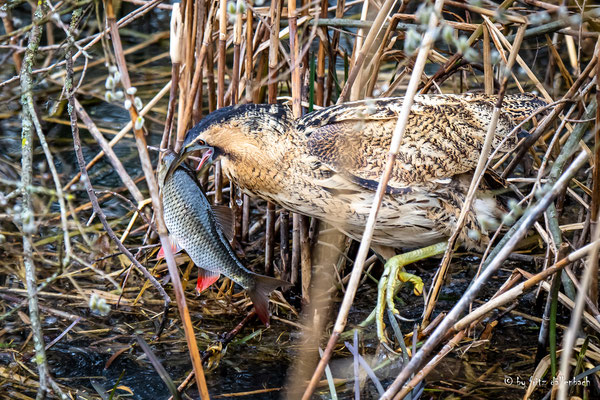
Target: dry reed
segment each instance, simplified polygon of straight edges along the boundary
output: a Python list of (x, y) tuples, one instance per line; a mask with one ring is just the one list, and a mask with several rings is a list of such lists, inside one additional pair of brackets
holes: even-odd
[[(600, 211), (600, 61), (598, 6), (565, 6), (538, 0), (491, 2), (437, 1), (420, 5), (414, 2), (326, 1), (220, 1), (186, 0), (172, 6), (157, 0), (49, 2), (2, 2), (0, 101), (0, 140), (10, 148), (0, 156), (0, 291), (1, 305), (0, 355), (10, 354), (10, 364), (0, 359), (1, 391), (22, 398), (75, 395), (83, 387), (52, 375), (57, 365), (47, 359), (59, 346), (77, 342), (111, 344), (109, 364), (143, 349), (163, 379), (171, 378), (154, 353), (168, 345), (192, 360), (189, 369), (169, 383), (173, 397), (193, 392), (189, 384), (194, 378), (202, 399), (236, 395), (283, 393), (309, 400), (317, 389), (348, 398), (382, 389), (375, 378), (390, 377), (381, 398), (399, 400), (426, 388), (447, 389), (464, 396), (483, 396), (507, 387), (518, 397), (553, 395), (593, 397), (600, 393), (600, 376), (593, 366), (599, 358), (598, 264)], [(254, 319), (252, 312), (239, 324), (224, 324), (218, 317), (243, 314), (250, 302), (227, 284), (196, 299), (190, 293), (194, 266), (183, 256), (171, 255), (155, 176), (156, 159), (147, 144), (180, 150), (187, 130), (216, 108), (246, 103), (288, 103), (296, 119), (318, 107), (383, 96), (405, 96), (383, 176), (359, 248), (326, 225), (241, 193), (216, 164), (211, 174), (202, 180), (215, 204), (230, 204), (235, 211), (235, 238), (251, 268), (285, 277), (296, 285), (290, 293), (273, 295), (276, 317), (271, 331), (246, 332)], [(436, 91), (460, 93), (470, 90), (497, 93), (498, 99), (466, 202), (435, 279), (425, 283), (430, 288), (414, 332), (407, 321), (390, 321), (395, 335), (393, 360), (404, 364), (401, 370), (384, 363), (371, 362), (373, 338), (365, 303), (382, 268), (368, 252), (377, 214), (415, 94)], [(446, 279), (462, 258), (455, 243), (483, 174), (492, 171), (519, 204), (500, 222), (511, 226), (495, 233), (474, 280), (449, 307), (439, 293), (455, 285)], [(521, 376), (541, 377), (548, 370), (561, 384), (554, 387), (531, 383), (524, 394), (506, 380), (520, 371), (489, 363), (447, 384), (442, 376), (423, 382), (443, 362), (481, 351), (474, 348), (458, 352), (459, 347), (499, 336), (505, 316), (524, 315), (536, 326), (537, 349), (524, 341), (512, 352), (529, 355)], [(284, 387), (215, 389), (216, 373), (204, 375), (202, 363), (217, 363), (222, 356), (244, 361), (242, 346), (251, 339), (265, 355), (274, 353), (274, 344), (258, 337), (274, 330), (282, 338), (290, 329), (300, 333), (287, 354), (291, 379)], [(491, 162), (491, 142), (505, 93), (535, 90), (552, 105), (532, 119), (533, 127), (516, 152)], [(331, 363), (349, 358), (357, 367), (349, 377)], [(501, 267), (514, 270), (503, 285), (490, 283)], [(120, 386), (103, 389), (92, 383), (93, 398), (106, 398)], [(508, 259), (542, 261), (538, 272), (531, 263), (514, 267)], [(166, 265), (154, 258), (158, 242), (166, 248)], [(566, 385), (566, 377), (591, 380), (590, 386)], [(174, 293), (180, 315), (165, 313)], [(341, 341), (357, 334), (350, 356)], [(527, 303), (527, 293), (534, 293), (541, 308)], [(230, 333), (219, 339), (209, 323)], [(333, 302), (339, 289), (345, 297), (339, 307)], [(488, 389), (475, 382), (474, 377), (489, 380)], [(62, 125), (72, 128), (72, 135), (61, 135)], [(486, 288), (487, 301), (478, 300), (478, 293)], [(113, 169), (117, 179), (102, 179)], [(223, 354), (228, 345), (240, 351)], [(320, 358), (318, 345), (327, 343)], [(114, 202), (125, 206), (115, 213)]]

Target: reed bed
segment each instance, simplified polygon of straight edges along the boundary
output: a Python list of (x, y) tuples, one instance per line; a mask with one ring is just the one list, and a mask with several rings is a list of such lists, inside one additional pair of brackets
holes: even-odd
[[(0, 322), (0, 398), (179, 398), (459, 398), (597, 398), (600, 394), (600, 323), (598, 273), (600, 190), (600, 82), (600, 8), (587, 2), (525, 0), (485, 1), (287, 1), (240, 0), (236, 2), (192, 0), (169, 4), (160, 0), (0, 1), (0, 130)], [(195, 267), (186, 256), (171, 254), (155, 173), (161, 149), (181, 149), (186, 132), (214, 109), (245, 103), (288, 103), (296, 118), (318, 108), (355, 100), (395, 96), (406, 96), (379, 188), (379, 202), (400, 144), (413, 97), (419, 93), (463, 93), (471, 90), (497, 95), (496, 122), (504, 94), (533, 90), (550, 104), (523, 125), (529, 132), (516, 151), (498, 159), (492, 155), (493, 117), (466, 203), (470, 204), (484, 172), (497, 176), (512, 204), (503, 221), (497, 221), (490, 245), (483, 255), (462, 252), (454, 232), (443, 258), (416, 263), (427, 284), (425, 299), (414, 298), (407, 287), (400, 294), (412, 319), (398, 321), (390, 314), (391, 348), (379, 344), (368, 318), (382, 266), (369, 247), (379, 204), (374, 204), (360, 245), (325, 224), (244, 194), (223, 175), (219, 162), (201, 180), (212, 202), (229, 205), (235, 212), (235, 245), (249, 269), (284, 278), (295, 285), (289, 292), (272, 295), (273, 325), (268, 329), (258, 324), (248, 298), (225, 279), (199, 297), (193, 294)], [(271, 369), (261, 383), (224, 382), (225, 371), (232, 369), (251, 376), (262, 363)], [(166, 248), (164, 261), (155, 259), (160, 243)], [(162, 391), (151, 392), (155, 381), (165, 382)], [(124, 371), (110, 377), (111, 365)]]

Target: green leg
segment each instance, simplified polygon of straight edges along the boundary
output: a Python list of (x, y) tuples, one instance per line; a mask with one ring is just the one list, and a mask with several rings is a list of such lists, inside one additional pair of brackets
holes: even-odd
[(385, 334), (385, 325), (383, 319), (386, 304), (392, 313), (398, 316), (399, 312), (395, 308), (393, 299), (400, 285), (400, 282), (412, 282), (415, 295), (421, 295), (423, 290), (424, 285), (421, 279), (417, 276), (406, 272), (403, 267), (411, 263), (443, 253), (447, 248), (447, 242), (443, 242), (392, 257), (385, 263), (384, 272), (378, 284), (378, 299), (376, 309), (376, 314), (377, 332), (380, 342), (388, 344), (389, 342)]

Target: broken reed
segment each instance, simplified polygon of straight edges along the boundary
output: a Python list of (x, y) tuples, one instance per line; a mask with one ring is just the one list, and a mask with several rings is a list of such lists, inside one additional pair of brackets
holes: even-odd
[[(171, 56), (173, 62), (170, 74), (160, 76), (162, 84), (171, 76), (171, 85), (163, 88), (148, 105), (132, 116), (132, 122), (107, 143), (101, 139), (83, 105), (76, 106), (80, 119), (106, 151), (106, 157), (118, 167), (120, 161), (110, 149), (134, 127), (138, 144), (144, 142), (135, 121), (152, 110), (155, 120), (165, 123), (162, 147), (170, 143), (179, 148), (188, 129), (209, 112), (221, 107), (248, 102), (275, 102), (290, 95), (295, 116), (314, 106), (328, 106), (342, 98), (357, 99), (403, 93), (402, 87), (412, 72), (414, 57), (396, 43), (408, 43), (412, 33), (422, 22), (417, 12), (407, 13), (405, 8), (384, 12), (368, 1), (360, 2), (358, 15), (342, 0), (327, 12), (328, 2), (285, 3), (275, 0), (266, 8), (259, 4), (194, 1), (187, 0), (172, 9), (180, 14), (181, 33)], [(569, 21), (576, 16), (583, 22), (600, 15), (597, 7), (525, 28), (524, 38), (537, 37), (544, 39), (549, 51), (546, 73), (542, 79), (528, 69), (526, 60), (515, 60), (529, 77), (511, 84), (535, 86), (547, 99), (564, 99), (551, 112), (550, 118), (535, 130), (530, 140), (504, 171), (506, 176), (528, 150), (533, 153), (536, 165), (552, 165), (551, 180), (556, 182), (572, 156), (565, 151), (571, 141), (563, 129), (582, 135), (584, 121), (594, 120), (595, 132), (591, 146), (595, 166), (600, 162), (599, 111), (589, 108), (594, 89), (599, 97), (598, 83), (590, 80), (600, 72), (597, 47), (590, 59), (581, 58), (577, 50), (581, 40), (598, 39), (595, 33), (571, 28)], [(445, 5), (468, 11), (472, 19), (448, 22), (454, 36), (467, 34), (466, 47), (428, 53), (430, 61), (441, 66), (432, 76), (422, 76), (421, 93), (434, 90), (436, 84), (462, 93), (473, 84), (489, 93), (495, 90), (498, 68), (493, 59), (494, 51), (502, 58), (509, 58), (514, 37), (505, 37), (503, 28), (526, 23), (534, 14), (522, 9), (511, 9), (514, 2), (506, 0), (495, 10), (447, 0)], [(302, 297), (307, 301), (316, 297), (309, 292), (311, 273), (311, 250), (318, 248), (317, 234), (309, 231), (317, 226), (303, 217), (278, 213), (272, 203), (252, 214), (251, 208), (256, 202), (243, 195), (241, 210), (236, 211), (236, 235), (246, 240), (258, 223), (264, 224), (265, 268), (270, 274), (278, 258), (276, 250), (278, 245), (283, 275), (295, 282), (301, 282)], [(585, 194), (576, 198), (580, 208), (574, 223), (582, 227), (575, 238), (575, 250), (589, 243), (598, 215), (600, 169), (594, 168), (576, 184)], [(116, 59), (123, 70), (143, 68), (143, 61), (132, 67), (123, 56), (154, 44), (166, 35), (156, 33), (140, 45), (115, 51), (105, 39), (109, 28), (104, 26), (101, 33), (75, 39), (78, 47), (77, 58), (85, 57), (82, 52), (98, 41), (103, 42), (105, 57), (74, 67), (76, 73), (88, 68), (102, 69), (102, 62), (113, 65)], [(39, 49), (46, 66), (33, 71), (33, 77), (51, 73), (53, 86), (60, 86), (64, 73), (58, 72), (65, 62), (56, 58), (56, 46), (62, 28), (56, 19), (41, 16), (56, 29), (46, 31), (47, 44)], [(551, 267), (552, 251), (565, 241), (558, 222), (566, 198), (575, 198), (571, 189), (559, 194), (559, 209), (549, 206), (547, 214), (549, 229), (540, 228), (550, 250), (546, 264)], [(2, 59), (18, 72), (22, 61), (15, 43), (32, 29), (29, 25), (15, 30), (11, 13), (2, 16), (5, 33), (0, 40), (13, 46), (12, 57)], [(121, 170), (120, 175), (129, 193), (138, 203), (128, 225), (133, 229), (148, 229), (147, 240), (151, 229), (137, 218), (143, 207), (138, 186), (140, 182)], [(466, 50), (480, 42), (483, 50), (483, 85), (470, 79), (470, 67), (479, 65), (465, 61)], [(228, 190), (232, 206), (237, 209), (237, 188), (223, 188), (224, 178), (217, 163), (213, 178), (215, 203), (224, 203)], [(158, 6), (170, 7), (151, 0), (118, 20), (110, 20), (113, 29), (120, 29)], [(78, 89), (82, 94), (103, 98), (94, 90), (108, 75), (100, 79), (84, 78)], [(528, 4), (557, 17), (562, 11), (550, 3), (526, 0)], [(72, 221), (92, 206), (88, 203), (64, 212)], [(348, 34), (351, 46), (341, 46), (341, 31), (358, 27), (358, 37)], [(587, 307), (597, 316), (597, 293), (592, 284)], [(560, 58), (557, 37), (565, 41), (569, 61)], [(570, 120), (553, 127), (563, 109), (569, 109)], [(70, 12), (57, 2), (48, 13)], [(156, 103), (168, 93), (168, 107), (157, 107)], [(449, 345), (455, 346), (466, 331), (460, 330)], [(532, 147), (538, 139), (537, 147), (546, 153), (541, 160)], [(67, 191), (79, 180), (77, 176), (62, 188)], [(68, 123), (59, 115), (47, 121)], [(527, 197), (536, 205), (533, 188)], [(38, 102), (44, 98), (44, 93), (34, 93)], [(8, 86), (17, 80), (10, 78), (2, 84)], [(311, 44), (317, 41), (319, 46), (314, 53)], [(534, 187), (540, 188), (541, 172)], [(97, 10), (84, 8), (87, 13), (94, 14)], [(61, 273), (53, 279), (66, 279)], [(63, 183), (72, 177), (62, 176)], [(146, 152), (139, 145), (139, 154)], [(597, 278), (597, 270), (590, 276)]]

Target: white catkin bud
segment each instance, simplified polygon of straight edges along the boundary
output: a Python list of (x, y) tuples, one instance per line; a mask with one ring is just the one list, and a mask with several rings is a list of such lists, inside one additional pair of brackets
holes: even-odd
[(108, 67), (108, 70), (110, 74), (115, 74), (113, 73), (118, 72), (118, 68), (116, 66), (112, 65)]
[(109, 314), (110, 310), (110, 306), (107, 303), (105, 299), (100, 297), (95, 293), (93, 293), (90, 298), (89, 303), (89, 307), (92, 312), (101, 316), (105, 316)]
[(41, 161), (36, 164), (36, 168), (41, 172), (45, 172), (47, 168), (46, 167), (47, 165), (45, 161)]
[(565, 5), (561, 5), (558, 10), (557, 15), (557, 19), (559, 20), (565, 18), (566, 18), (569, 16), (569, 12)]
[(489, 231), (489, 230), (493, 230), (497, 228), (499, 224), (497, 220), (494, 218), (487, 216), (479, 216), (478, 219), (480, 224), (483, 229)]
[(468, 62), (474, 63), (478, 61), (478, 52), (473, 49), (474, 48), (469, 47), (464, 51), (463, 56)]
[(135, 122), (134, 127), (135, 130), (139, 130), (143, 129), (144, 123), (145, 121), (143, 117), (142, 116), (138, 116)]
[(246, 11), (246, 5), (244, 0), (239, 0), (237, 1), (236, 10), (237, 14), (244, 14)]
[(131, 100), (127, 99), (125, 99), (124, 104), (125, 109), (129, 110), (131, 108), (132, 104)]
[(98, 296), (96, 293), (92, 293), (89, 300), (89, 308), (93, 311), (96, 307), (97, 302), (99, 297)]
[(377, 108), (375, 102), (372, 98), (369, 98), (365, 100), (365, 105), (367, 106), (365, 110), (365, 112), (367, 115), (371, 115), (377, 112)]
[(110, 306), (109, 306), (104, 298), (100, 298), (97, 304), (97, 309), (98, 313), (102, 316), (107, 316), (110, 312)]
[(115, 99), (116, 98), (118, 100), (122, 100), (124, 96), (124, 92), (121, 90), (114, 92)]
[(441, 35), (443, 40), (447, 43), (449, 44), (453, 42), (454, 40), (454, 30), (451, 26), (447, 25), (443, 26)]
[(480, 232), (472, 229), (468, 230), (468, 236), (471, 240), (475, 241), (479, 241), (481, 239), (481, 235)]
[(143, 104), (141, 99), (139, 97), (135, 97), (134, 100), (134, 105), (137, 110), (141, 110), (143, 108)]
[(503, 224), (507, 226), (512, 226), (515, 222), (516, 221), (514, 216), (512, 214), (508, 214), (504, 216), (503, 220)]
[(466, 36), (460, 36), (455, 42), (457, 49), (463, 56), (467, 48), (469, 48), (468, 39)]
[(106, 91), (105, 94), (105, 100), (108, 102), (112, 102), (114, 100), (113, 93), (110, 91)]
[(136, 94), (137, 90), (137, 88), (133, 86), (132, 86), (126, 90), (126, 92), (128, 95), (132, 95), (132, 96)]
[(364, 121), (360, 120), (354, 124), (353, 128), (355, 132), (361, 132), (364, 128), (365, 126)]
[(508, 22), (507, 18), (507, 14), (505, 10), (503, 9), (498, 8), (495, 12), (494, 14), (494, 18), (499, 22), (501, 23), (505, 23)]
[(115, 86), (119, 81), (120, 83), (121, 77), (121, 75), (119, 71), (116, 71), (113, 75), (113, 80), (114, 78)]
[(255, 0), (254, 4), (259, 7), (263, 5), (264, 4), (264, 0)]
[(515, 199), (509, 199), (508, 204), (509, 208), (511, 209), (511, 213), (516, 217), (518, 217), (523, 214), (524, 210), (517, 200)]
[(497, 65), (500, 61), (500, 57), (501, 59), (499, 52), (495, 50), (494, 49), (491, 53), (491, 61), (492, 65)]
[(6, 238), (5, 235), (4, 235), (0, 233), (0, 244), (4, 243), (6, 242)]
[(234, 2), (233, 1), (229, 1), (227, 4), (227, 12), (230, 16), (231, 15), (236, 13), (236, 6)]
[(406, 33), (404, 48), (407, 55), (412, 55), (420, 45), (422, 39), (420, 34), (416, 30), (411, 28)]
[(546, 11), (541, 11), (543, 12), (538, 12), (531, 15), (528, 18), (531, 25), (540, 25), (550, 21), (551, 19), (550, 14)]
[(109, 75), (106, 80), (105, 84), (105, 88), (108, 90), (113, 90), (115, 87), (115, 82), (113, 77)]
[(23, 225), (23, 232), (27, 234), (34, 234), (36, 231), (36, 226), (33, 213), (30, 211), (26, 211), (28, 212), (23, 212), (21, 216)]
[(434, 10), (426, 3), (422, 3), (418, 8), (416, 14), (416, 18), (417, 20), (422, 26), (426, 27), (429, 23), (430, 17)]

